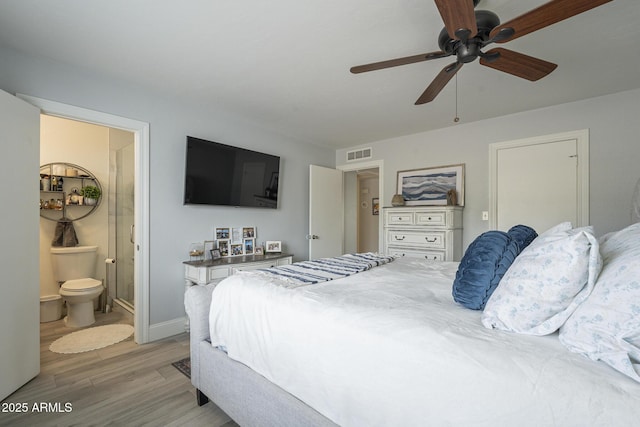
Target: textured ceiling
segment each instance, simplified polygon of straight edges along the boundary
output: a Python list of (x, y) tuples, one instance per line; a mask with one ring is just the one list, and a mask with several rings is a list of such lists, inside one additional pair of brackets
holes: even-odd
[[(432, 0), (278, 0), (272, 1), (174, 0), (22, 0), (0, 2), (0, 45), (96, 71), (194, 103), (220, 108), (300, 141), (337, 148), (455, 125), (456, 83), (454, 78), (433, 103), (414, 107), (415, 100), (452, 57), (356, 75), (349, 73), (350, 66), (439, 50), (436, 38), (444, 25)], [(458, 75), (458, 114), (464, 123), (640, 87), (640, 0), (617, 0), (501, 46), (559, 64), (552, 74), (534, 83), (473, 63), (465, 65)], [(497, 13), (504, 22), (546, 2), (542, 0), (482, 0), (477, 9), (487, 9)]]

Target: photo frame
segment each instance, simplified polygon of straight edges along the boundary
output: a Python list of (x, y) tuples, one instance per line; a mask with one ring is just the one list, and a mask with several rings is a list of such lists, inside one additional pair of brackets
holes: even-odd
[(229, 227), (216, 227), (215, 229), (214, 236), (215, 240), (226, 240), (230, 238), (230, 231)]
[(211, 249), (210, 252), (210, 256), (212, 260), (220, 259), (221, 257), (221, 253), (219, 249)]
[(224, 257), (229, 256), (229, 249), (230, 251), (229, 244), (229, 240), (219, 240), (218, 243), (218, 249), (220, 253), (221, 256)]
[(231, 231), (231, 244), (235, 245), (240, 244), (241, 246), (242, 242), (242, 228), (232, 228)]
[(244, 254), (246, 255), (250, 255), (254, 254), (255, 250), (255, 239), (251, 238), (246, 238), (243, 240), (243, 244)]
[(244, 255), (243, 244), (241, 243), (237, 244), (233, 243), (231, 243), (230, 248), (230, 256), (240, 256)]
[(263, 250), (262, 246), (256, 246), (254, 250), (254, 255), (263, 255)]
[(282, 252), (282, 248), (281, 241), (266, 241), (265, 244), (265, 252), (268, 253), (278, 253)]
[(372, 198), (372, 215), (379, 215), (379, 198)]
[(211, 251), (214, 249), (215, 245), (215, 241), (213, 240), (205, 240), (204, 242), (204, 246), (205, 260), (210, 259), (211, 259)]
[[(455, 190), (457, 205), (464, 206), (464, 164), (451, 165), (399, 171), (397, 173), (397, 193), (402, 195), (407, 206), (426, 205), (447, 205), (447, 193), (451, 190)], [(450, 193), (449, 200), (452, 200)]]
[(243, 239), (251, 238), (255, 238), (256, 236), (256, 231), (255, 227), (243, 227), (242, 230), (242, 235)]

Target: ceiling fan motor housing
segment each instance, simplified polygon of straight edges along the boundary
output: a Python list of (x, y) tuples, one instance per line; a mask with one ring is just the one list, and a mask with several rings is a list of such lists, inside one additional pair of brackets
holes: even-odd
[(489, 35), (491, 31), (500, 24), (500, 19), (496, 14), (490, 11), (483, 10), (475, 11), (477, 30), (477, 34), (469, 39), (465, 42), (457, 39), (452, 39), (449, 35), (446, 28), (443, 28), (438, 38), (438, 45), (442, 51), (450, 55), (456, 54), (459, 62), (466, 63), (474, 61), (481, 53), (480, 49), (484, 46), (485, 42), (489, 40)]

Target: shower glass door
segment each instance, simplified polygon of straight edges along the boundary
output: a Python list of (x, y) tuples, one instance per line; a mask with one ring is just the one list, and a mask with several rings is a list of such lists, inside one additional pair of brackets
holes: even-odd
[(134, 305), (134, 258), (135, 254), (134, 247), (134, 194), (135, 172), (135, 157), (133, 137), (131, 143), (116, 150), (116, 175), (115, 179), (116, 189), (115, 193), (116, 231), (116, 298), (124, 305), (128, 305), (132, 310)]

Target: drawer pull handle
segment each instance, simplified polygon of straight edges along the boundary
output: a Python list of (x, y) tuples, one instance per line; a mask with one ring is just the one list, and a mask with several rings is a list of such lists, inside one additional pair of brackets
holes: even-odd
[(428, 255), (425, 255), (425, 259), (430, 260), (432, 260), (436, 261), (437, 260), (437, 256), (435, 256), (435, 255), (431, 258), (430, 259)]
[(405, 236), (402, 236), (394, 235), (394, 239), (398, 241), (401, 241), (405, 239)]
[(425, 240), (430, 243), (434, 243), (437, 242), (438, 238), (436, 237), (435, 237), (432, 239), (431, 240), (427, 237), (425, 237)]
[(426, 218), (430, 221), (432, 220), (432, 217), (430, 217)]

